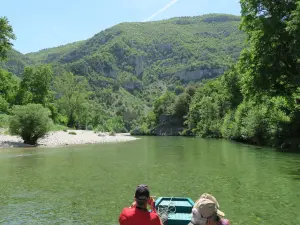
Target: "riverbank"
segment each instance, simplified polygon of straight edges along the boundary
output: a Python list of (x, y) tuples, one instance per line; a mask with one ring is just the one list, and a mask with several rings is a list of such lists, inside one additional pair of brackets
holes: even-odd
[[(38, 140), (38, 146), (45, 147), (51, 147), (68, 145), (85, 144), (107, 143), (108, 142), (126, 142), (131, 141), (139, 139), (126, 133), (122, 133), (111, 135), (108, 133), (103, 133), (99, 132), (95, 133), (94, 131), (78, 130), (68, 130), (66, 131), (59, 131), (49, 132), (45, 137)], [(33, 147), (30, 145), (24, 144), (22, 138), (18, 136), (7, 135), (5, 134), (0, 134), (0, 148), (26, 147)]]

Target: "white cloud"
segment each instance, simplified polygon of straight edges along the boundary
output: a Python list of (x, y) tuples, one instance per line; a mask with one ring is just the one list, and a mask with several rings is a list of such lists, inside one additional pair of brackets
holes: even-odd
[(178, 2), (180, 0), (173, 0), (161, 9), (156, 12), (152, 15), (143, 21), (144, 22), (146, 22), (152, 19), (158, 15), (164, 12), (165, 11), (174, 4)]

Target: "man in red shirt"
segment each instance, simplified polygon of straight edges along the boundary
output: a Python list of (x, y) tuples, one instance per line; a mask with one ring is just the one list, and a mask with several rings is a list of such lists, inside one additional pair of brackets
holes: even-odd
[[(119, 221), (120, 225), (162, 225), (162, 223), (156, 211), (155, 207), (155, 203), (152, 197), (150, 197), (150, 193), (149, 189), (147, 185), (140, 185), (136, 187), (135, 197), (135, 201), (132, 206), (128, 208), (124, 208), (119, 217)], [(147, 205), (149, 204), (151, 208), (151, 212), (150, 213), (147, 209)]]

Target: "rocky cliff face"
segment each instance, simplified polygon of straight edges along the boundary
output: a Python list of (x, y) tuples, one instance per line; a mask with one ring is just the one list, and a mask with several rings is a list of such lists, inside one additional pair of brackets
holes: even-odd
[(128, 82), (130, 81), (123, 83), (122, 87), (123, 85), (123, 89), (124, 87), (127, 91), (140, 90), (142, 89), (142, 84), (139, 82), (137, 81), (133, 82), (135, 81)]
[(227, 70), (224, 68), (217, 68), (207, 69), (199, 68), (192, 71), (187, 69), (185, 70), (181, 70), (177, 72), (173, 73), (164, 73), (160, 75), (159, 76), (160, 79), (167, 79), (175, 76), (175, 77), (179, 78), (182, 82), (186, 83), (192, 81), (200, 81), (204, 79), (207, 79), (216, 77), (221, 75)]
[[(155, 127), (151, 128), (147, 135), (162, 136), (180, 136), (184, 129), (183, 124), (183, 119), (168, 115), (161, 115), (159, 119), (160, 123)], [(133, 135), (145, 135), (141, 129), (140, 128), (136, 128), (130, 133)]]
[(212, 78), (223, 74), (225, 70), (226, 69), (221, 68), (209, 69), (204, 69), (198, 68), (197, 70), (191, 71), (185, 70), (176, 72), (175, 75), (177, 77), (184, 82), (194, 81), (198, 81), (203, 79), (206, 78)]
[(137, 76), (140, 76), (143, 72), (145, 68), (146, 65), (144, 61), (142, 56), (135, 56), (135, 72)]
[(150, 131), (152, 135), (163, 136), (179, 136), (180, 134), (184, 129), (183, 124), (183, 120), (182, 118), (178, 118), (174, 116), (166, 115), (161, 115), (159, 119), (160, 123), (157, 127), (154, 128)]

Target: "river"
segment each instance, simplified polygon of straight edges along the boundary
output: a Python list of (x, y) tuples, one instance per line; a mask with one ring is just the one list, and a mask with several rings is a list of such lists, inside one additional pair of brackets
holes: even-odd
[(137, 184), (145, 183), (150, 186), (152, 196), (183, 196), (190, 197), (195, 200), (199, 195), (205, 192), (213, 193), (219, 201), (222, 210), (231, 221), (233, 225), (283, 225), (300, 224), (300, 155), (283, 153), (269, 149), (239, 144), (223, 140), (177, 137), (145, 137), (136, 141), (124, 143), (72, 146), (55, 148), (0, 149), (0, 225), (27, 224), (118, 224), (118, 216), (123, 207), (132, 203), (134, 191)]

